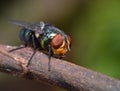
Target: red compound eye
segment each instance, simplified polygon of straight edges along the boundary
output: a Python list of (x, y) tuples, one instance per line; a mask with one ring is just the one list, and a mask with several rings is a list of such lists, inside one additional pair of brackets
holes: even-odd
[(51, 44), (54, 49), (58, 49), (63, 43), (63, 38), (61, 34), (58, 34), (52, 39)]

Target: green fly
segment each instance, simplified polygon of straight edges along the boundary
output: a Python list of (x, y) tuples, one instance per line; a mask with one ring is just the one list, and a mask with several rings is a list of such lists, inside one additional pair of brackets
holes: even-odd
[(20, 39), (23, 43), (24, 46), (23, 47), (19, 47), (15, 49), (10, 50), (10, 52), (17, 50), (22, 48), (29, 47), (33, 48), (33, 53), (30, 58), (28, 62), (28, 66), (29, 65), (32, 58), (35, 54), (37, 50), (42, 51), (43, 51), (43, 52), (48, 54), (48, 60), (49, 58), (48, 67), (49, 67), (48, 70), (50, 70), (50, 60), (51, 56), (59, 58), (65, 57), (63, 56), (69, 51), (70, 51), (71, 44), (72, 40), (71, 42), (71, 37), (61, 30), (54, 26), (50, 24), (44, 22), (36, 23), (30, 23), (19, 21), (10, 21), (10, 23), (17, 25), (22, 27), (22, 28), (19, 35)]

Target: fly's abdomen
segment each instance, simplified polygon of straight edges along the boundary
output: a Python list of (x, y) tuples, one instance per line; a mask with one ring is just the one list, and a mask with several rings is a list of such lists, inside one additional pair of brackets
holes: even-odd
[(20, 40), (24, 42), (26, 45), (30, 45), (32, 41), (31, 38), (32, 40), (32, 31), (28, 29), (23, 28), (20, 32), (19, 37), (20, 35)]

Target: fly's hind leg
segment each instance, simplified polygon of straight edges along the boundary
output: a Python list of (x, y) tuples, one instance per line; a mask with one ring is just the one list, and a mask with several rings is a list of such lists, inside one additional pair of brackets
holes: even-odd
[(29, 66), (32, 59), (36, 52), (36, 50), (34, 50), (33, 53), (29, 59), (27, 64), (27, 68)]
[(34, 51), (33, 49), (33, 54), (31, 56), (28, 61), (27, 67), (28, 67), (33, 57), (37, 51), (36, 49), (37, 49), (35, 42), (35, 38), (33, 34), (32, 36), (32, 40), (33, 46)]
[[(25, 61), (19, 60), (18, 63), (22, 68), (23, 69), (23, 73), (19, 76), (23, 76), (27, 74), (28, 70), (27, 67), (26, 69), (27, 63)], [(10, 50), (7, 52), (11, 52), (22, 49), (22, 48), (26, 48), (27, 46), (28, 45), (23, 45), (21, 46)], [(19, 57), (18, 56), (18, 58), (19, 58)], [(15, 58), (15, 60), (16, 60), (16, 59)], [(25, 62), (25, 63), (24, 64), (24, 62)]]
[(18, 50), (26, 47), (26, 45), (23, 46), (21, 46), (10, 50), (7, 52), (12, 52)]

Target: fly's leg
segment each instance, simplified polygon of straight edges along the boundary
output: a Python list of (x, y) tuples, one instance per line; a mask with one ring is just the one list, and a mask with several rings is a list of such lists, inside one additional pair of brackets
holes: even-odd
[(33, 53), (29, 59), (28, 62), (27, 67), (28, 67), (32, 59), (36, 52), (36, 48), (35, 39), (34, 35), (32, 35), (32, 39), (33, 47), (34, 48)]
[(31, 61), (36, 52), (36, 50), (34, 50), (33, 53), (29, 59), (27, 64), (27, 68), (30, 64), (30, 60)]
[[(21, 61), (19, 61), (19, 63), (23, 70), (23, 74), (22, 72), (21, 76), (24, 76), (22, 75), (27, 74), (28, 70), (26, 67), (26, 64), (28, 63), (24, 63)], [(20, 49), (28, 47), (26, 46), (28, 45), (23, 45), (25, 46), (21, 46), (10, 50), (7, 52), (12, 52)]]
[(51, 48), (52, 50), (51, 45), (48, 45), (48, 71), (50, 71), (50, 62), (52, 54), (52, 51)]
[(8, 52), (12, 52), (17, 50), (27, 47), (25, 46), (21, 46), (19, 47), (18, 47), (14, 49), (9, 50)]

